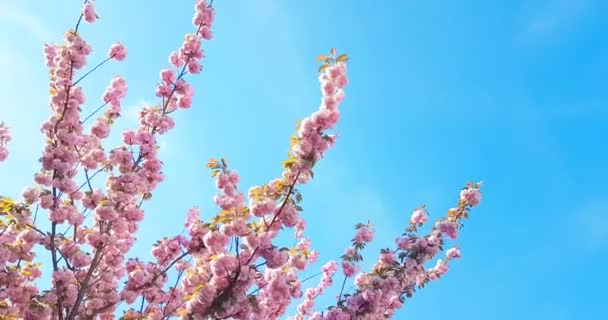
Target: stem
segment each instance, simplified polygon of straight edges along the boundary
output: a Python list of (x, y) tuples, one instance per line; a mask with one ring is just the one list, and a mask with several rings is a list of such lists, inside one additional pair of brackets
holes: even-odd
[[(174, 265), (186, 256), (190, 254), (192, 252), (188, 251), (177, 257), (174, 261), (173, 261), (165, 268), (160, 272), (153, 277), (149, 282), (135, 288), (131, 289), (131, 290), (135, 291), (144, 289), (153, 284), (159, 277), (163, 275)], [(107, 304), (104, 306), (100, 308), (93, 311), (93, 315), (98, 314), (105, 311), (109, 309), (113, 306), (121, 302), (122, 302), (122, 300), (117, 302)], [(72, 320), (74, 319), (70, 319), (68, 320)]]
[[(166, 100), (163, 99), (164, 102), (161, 114), (161, 120), (166, 115), (166, 111), (169, 104), (172, 98), (175, 93), (177, 88), (177, 84), (183, 77), (186, 73), (186, 68), (192, 57), (188, 56), (181, 70), (172, 87), (172, 90)], [(140, 152), (137, 159), (134, 163), (132, 170), (136, 170), (135, 169), (143, 159), (144, 155)], [(154, 135), (159, 125), (155, 125), (151, 130), (151, 134)], [(196, 33), (197, 37), (203, 25), (204, 24), (200, 24), (197, 29)]]
[[(59, 255), (61, 255), (60, 259), (63, 259), (65, 261), (66, 265), (69, 270), (74, 271), (74, 269), (70, 264), (66, 257), (65, 257), (61, 251), (62, 250), (57, 250), (57, 253), (58, 251)], [(60, 261), (59, 259), (58, 263)]]
[(9, 227), (14, 223), (14, 220), (12, 220), (9, 222), (10, 223), (6, 225), (2, 231), (1, 233), (0, 231), (0, 237), (4, 234)]
[(186, 251), (179, 256), (175, 259), (166, 267), (158, 273), (147, 283), (137, 287), (131, 290), (135, 291), (143, 289), (150, 285), (155, 281), (161, 276), (162, 276), (172, 267), (178, 262), (185, 257), (191, 253), (190, 251)]
[[(82, 11), (78, 19), (77, 23), (75, 27), (75, 32), (77, 32), (80, 24), (82, 20), (83, 16), (83, 15)], [(83, 4), (83, 6), (89, 1), (87, 0), (85, 0)]]
[(108, 104), (106, 103), (104, 103), (87, 116), (84, 120), (81, 121), (81, 124), (83, 124), (90, 118), (94, 115), (104, 107)]
[(86, 182), (88, 186), (91, 193), (93, 192), (93, 190), (90, 182), (90, 178), (88, 174), (88, 169), (86, 168), (84, 168), (85, 178), (86, 176)]
[(140, 316), (144, 317), (143, 316), (143, 311), (145, 299), (144, 295), (142, 292), (141, 299), (140, 309), (139, 312)]
[(339, 296), (338, 297), (337, 305), (338, 304), (340, 303), (343, 292), (345, 285), (346, 281), (348, 277), (345, 276), (343, 281)]
[(41, 230), (33, 225), (29, 224), (26, 225), (26, 226), (36, 231), (42, 235), (45, 236), (48, 234), (46, 234)]
[(324, 272), (319, 272), (315, 274), (308, 277), (301, 281), (303, 284), (306, 280), (307, 281), (322, 274)]
[(240, 255), (239, 246), (240, 246), (239, 241), (240, 238), (239, 237), (235, 237), (236, 246), (235, 247), (237, 258), (238, 263), (239, 261), (239, 267), (240, 265), (240, 258), (239, 260)]
[[(50, 243), (52, 259), (53, 268), (54, 272), (58, 272), (58, 264), (56, 251), (54, 239), (55, 238), (57, 222), (53, 222), (52, 225), (51, 237), (50, 238), (51, 243)], [(63, 320), (63, 311), (62, 300), (61, 295), (58, 295), (57, 309), (58, 315), (60, 320)]]
[[(70, 231), (72, 227), (76, 228), (76, 226), (72, 225), (69, 225), (66, 229), (62, 234), (62, 236), (65, 236)], [(90, 211), (88, 212), (86, 212), (90, 209), (86, 208), (85, 209), (82, 214), (83, 216), (84, 214), (84, 219), (86, 219), (90, 213)], [(74, 242), (76, 242), (76, 229), (74, 231)]]
[(90, 280), (97, 266), (100, 261), (102, 256), (103, 256), (102, 251), (104, 247), (100, 246), (96, 251), (93, 259), (90, 266), (85, 278), (82, 283), (79, 289), (75, 303), (68, 315), (66, 320), (74, 320), (75, 316), (80, 304), (83, 299)]
[(35, 211), (33, 220), (32, 224), (35, 225), (38, 213), (39, 207), (39, 205), (37, 205)]
[[(288, 190), (287, 194), (284, 199), (280, 208), (276, 215), (274, 215), (273, 219), (269, 225), (267, 226), (267, 230), (269, 230), (276, 221), (278, 217), (282, 212), (286, 205), (290, 197), (294, 190), (296, 184), (301, 172), (299, 171), (296, 175)], [(247, 265), (251, 262), (254, 257), (260, 246), (257, 246), (254, 250), (249, 258), (246, 263)]]
[[(239, 267), (230, 281), (229, 286), (225, 289), (217, 296), (213, 300), (210, 308), (216, 307), (220, 302), (224, 300), (224, 297), (229, 296), (229, 295), (234, 287), (238, 278), (240, 274), (241, 269)], [(274, 216), (270, 224), (268, 225), (267, 230), (270, 229), (284, 209), (290, 197), (294, 190), (298, 180), (300, 173), (299, 171), (295, 177), (289, 188), (287, 193), (278, 211)], [(260, 246), (257, 246), (251, 254), (249, 258), (245, 264), (249, 265), (254, 257)], [(260, 290), (262, 288), (258, 288), (254, 293)]]
[(113, 57), (114, 56), (109, 56), (111, 57), (108, 57), (104, 60), (98, 64), (82, 76), (73, 83), (72, 86), (74, 86), (76, 85), (90, 74), (98, 68), (100, 67), (108, 61), (112, 59)]
[[(36, 227), (34, 226), (36, 219), (39, 207), (37, 204), (36, 209), (34, 216), (33, 223), (31, 224), (26, 224), (26, 225), (39, 233), (43, 236), (46, 236), (46, 234), (42, 231)], [(21, 257), (17, 262), (16, 267), (18, 270), (22, 261)]]
[(162, 319), (167, 316), (169, 316), (179, 308), (179, 306), (171, 311), (167, 314), (167, 310), (166, 310), (174, 296), (174, 294), (175, 290), (178, 285), (181, 278), (184, 273), (184, 270), (181, 270), (178, 274), (176, 281), (172, 289), (168, 300), (165, 305), (162, 309), (162, 315), (161, 319)]
[[(62, 113), (60, 113), (61, 118), (59, 118), (55, 124), (54, 129), (55, 136), (57, 133), (58, 127), (64, 118), (64, 116), (68, 106), (70, 97), (71, 89), (73, 86), (73, 84), (69, 84), (66, 89), (66, 98)], [(70, 71), (69, 69), (70, 78), (69, 80), (71, 81), (73, 77), (73, 62), (70, 62)], [(55, 140), (55, 143), (57, 143), (57, 140)]]
[(89, 180), (95, 177), (99, 172), (103, 171), (103, 168), (102, 168), (100, 169), (99, 169), (91, 175), (91, 177), (86, 181), (80, 185), (76, 192), (80, 191), (80, 190), (90, 182)]
[(265, 284), (261, 286), (256, 289), (249, 294), (247, 295), (254, 295), (266, 286), (268, 284)]

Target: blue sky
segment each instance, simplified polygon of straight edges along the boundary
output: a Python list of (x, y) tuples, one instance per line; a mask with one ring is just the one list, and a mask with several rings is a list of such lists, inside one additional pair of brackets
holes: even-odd
[[(338, 144), (318, 166), (314, 181), (303, 189), (305, 214), (310, 224), (308, 233), (324, 261), (338, 257), (349, 241), (355, 222), (373, 220), (378, 237), (366, 253), (366, 265), (377, 257), (377, 249), (390, 246), (405, 226), (411, 210), (425, 202), (436, 217), (454, 204), (461, 184), (472, 179), (485, 181), (484, 203), (474, 211), (459, 241), (465, 257), (453, 265), (447, 276), (423, 290), (396, 315), (395, 319), (594, 319), (605, 312), (605, 271), (608, 266), (608, 194), (607, 181), (608, 92), (604, 75), (608, 74), (608, 3), (598, 0), (478, 1), (391, 1), (381, 2), (345, 1), (216, 1), (215, 39), (205, 44), (207, 56), (203, 73), (191, 79), (196, 91), (194, 108), (176, 115), (177, 128), (160, 141), (166, 181), (145, 206), (148, 212), (133, 253), (149, 257), (149, 247), (159, 236), (180, 233), (188, 207), (199, 205), (207, 218), (215, 213), (211, 198), (215, 191), (204, 165), (208, 158), (223, 156), (243, 175), (243, 190), (277, 177), (295, 122), (318, 108), (319, 94), (314, 57), (334, 47), (352, 56)], [(0, 1), (0, 97), (0, 118), (11, 126), (14, 136), (9, 160), (0, 166), (0, 189), (4, 195), (17, 195), (37, 168), (43, 140), (37, 128), (48, 115), (47, 77), (41, 48), (43, 41), (56, 41), (75, 22), (81, 1)], [(106, 0), (98, 2), (99, 22), (81, 29), (95, 51), (89, 62), (101, 61), (111, 43), (119, 39), (130, 49), (126, 63), (107, 65), (84, 82), (90, 111), (98, 106), (99, 98), (112, 74), (120, 74), (128, 80), (125, 116), (118, 126), (133, 126), (140, 104), (152, 103), (159, 70), (167, 65), (167, 54), (180, 45), (184, 32), (191, 32), (192, 1), (161, 1), (138, 4)], [(318, 304), (324, 307), (335, 300), (330, 294)]]

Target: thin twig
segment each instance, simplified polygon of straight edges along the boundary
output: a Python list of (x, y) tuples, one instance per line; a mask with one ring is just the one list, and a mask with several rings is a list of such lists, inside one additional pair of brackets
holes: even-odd
[(110, 56), (98, 64), (82, 76), (78, 79), (71, 85), (75, 86), (76, 85), (90, 74), (100, 67), (108, 61), (112, 59), (115, 56)]
[(79, 123), (83, 124), (94, 115), (107, 105), (107, 103), (104, 103), (92, 112), (83, 120)]
[(340, 301), (342, 296), (346, 281), (348, 277), (346, 276), (345, 276), (343, 281), (339, 296), (338, 295), (338, 299), (337, 303), (338, 305)]

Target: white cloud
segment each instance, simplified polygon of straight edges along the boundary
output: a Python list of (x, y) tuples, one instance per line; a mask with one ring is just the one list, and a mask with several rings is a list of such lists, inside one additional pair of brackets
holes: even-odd
[(550, 0), (545, 7), (540, 9), (538, 13), (534, 14), (528, 22), (525, 30), (527, 36), (536, 39), (541, 39), (551, 37), (565, 31), (574, 24), (581, 19), (588, 10), (590, 6), (590, 0)]
[(575, 218), (580, 229), (587, 246), (588, 246), (592, 249), (599, 247), (605, 247), (608, 243), (608, 201), (604, 200), (596, 200), (590, 202), (577, 211)]
[(168, 149), (168, 145), (167, 140), (166, 138), (159, 138), (158, 142), (159, 150), (159, 154), (161, 155), (165, 155), (165, 154), (169, 155), (170, 154), (167, 149)]
[(123, 108), (123, 113), (127, 121), (129, 121), (129, 124), (135, 123), (135, 124), (139, 123), (139, 120), (140, 112), (144, 106), (147, 106), (152, 105), (143, 99), (140, 99), (137, 103), (124, 107)]
[[(50, 39), (52, 34), (49, 30), (48, 26), (44, 25), (41, 20), (34, 16), (28, 14), (15, 7), (2, 3), (4, 4), (0, 4), (0, 25), (9, 24), (17, 25), (25, 29), (30, 34), (36, 38), (40, 43), (44, 43)], [(6, 29), (6, 26), (2, 27)], [(17, 29), (13, 27), (12, 29)]]

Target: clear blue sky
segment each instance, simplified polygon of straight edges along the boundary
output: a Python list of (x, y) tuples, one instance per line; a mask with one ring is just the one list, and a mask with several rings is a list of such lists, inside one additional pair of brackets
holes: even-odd
[[(334, 47), (352, 56), (338, 144), (318, 166), (314, 181), (302, 190), (310, 235), (323, 260), (338, 258), (353, 233), (353, 224), (370, 219), (377, 227), (377, 239), (366, 255), (366, 265), (377, 257), (377, 248), (390, 246), (407, 222), (411, 210), (424, 202), (436, 217), (452, 205), (462, 184), (472, 179), (485, 181), (484, 203), (475, 210), (460, 239), (464, 257), (453, 266), (445, 278), (422, 291), (397, 314), (396, 319), (595, 319), (605, 313), (608, 258), (608, 173), (606, 139), (608, 135), (608, 40), (608, 3), (600, 0), (476, 1), (232, 1), (216, 0), (215, 40), (205, 44), (207, 56), (202, 74), (191, 79), (196, 91), (194, 108), (176, 115), (177, 128), (161, 140), (166, 180), (146, 206), (147, 215), (133, 253), (148, 256), (150, 246), (159, 236), (179, 233), (188, 208), (198, 204), (207, 218), (215, 213), (211, 198), (215, 190), (203, 163), (212, 156), (224, 156), (243, 175), (243, 188), (277, 177), (295, 122), (316, 109), (320, 100), (314, 57)], [(37, 128), (48, 115), (47, 77), (41, 47), (43, 41), (59, 40), (64, 30), (74, 25), (82, 1), (0, 1), (0, 97), (0, 118), (13, 127), (12, 158), (0, 166), (0, 191), (16, 196), (31, 180), (44, 141)], [(88, 98), (87, 111), (95, 108), (110, 77), (118, 73), (127, 78), (129, 89), (122, 127), (135, 123), (137, 106), (154, 100), (154, 87), (169, 52), (180, 45), (184, 32), (191, 31), (192, 1), (159, 1), (134, 4), (115, 0), (98, 1), (99, 22), (81, 29), (95, 50), (89, 64), (100, 60), (112, 42), (119, 39), (130, 49), (126, 63), (108, 65), (84, 83)], [(335, 299), (330, 297), (319, 302), (324, 307)]]

